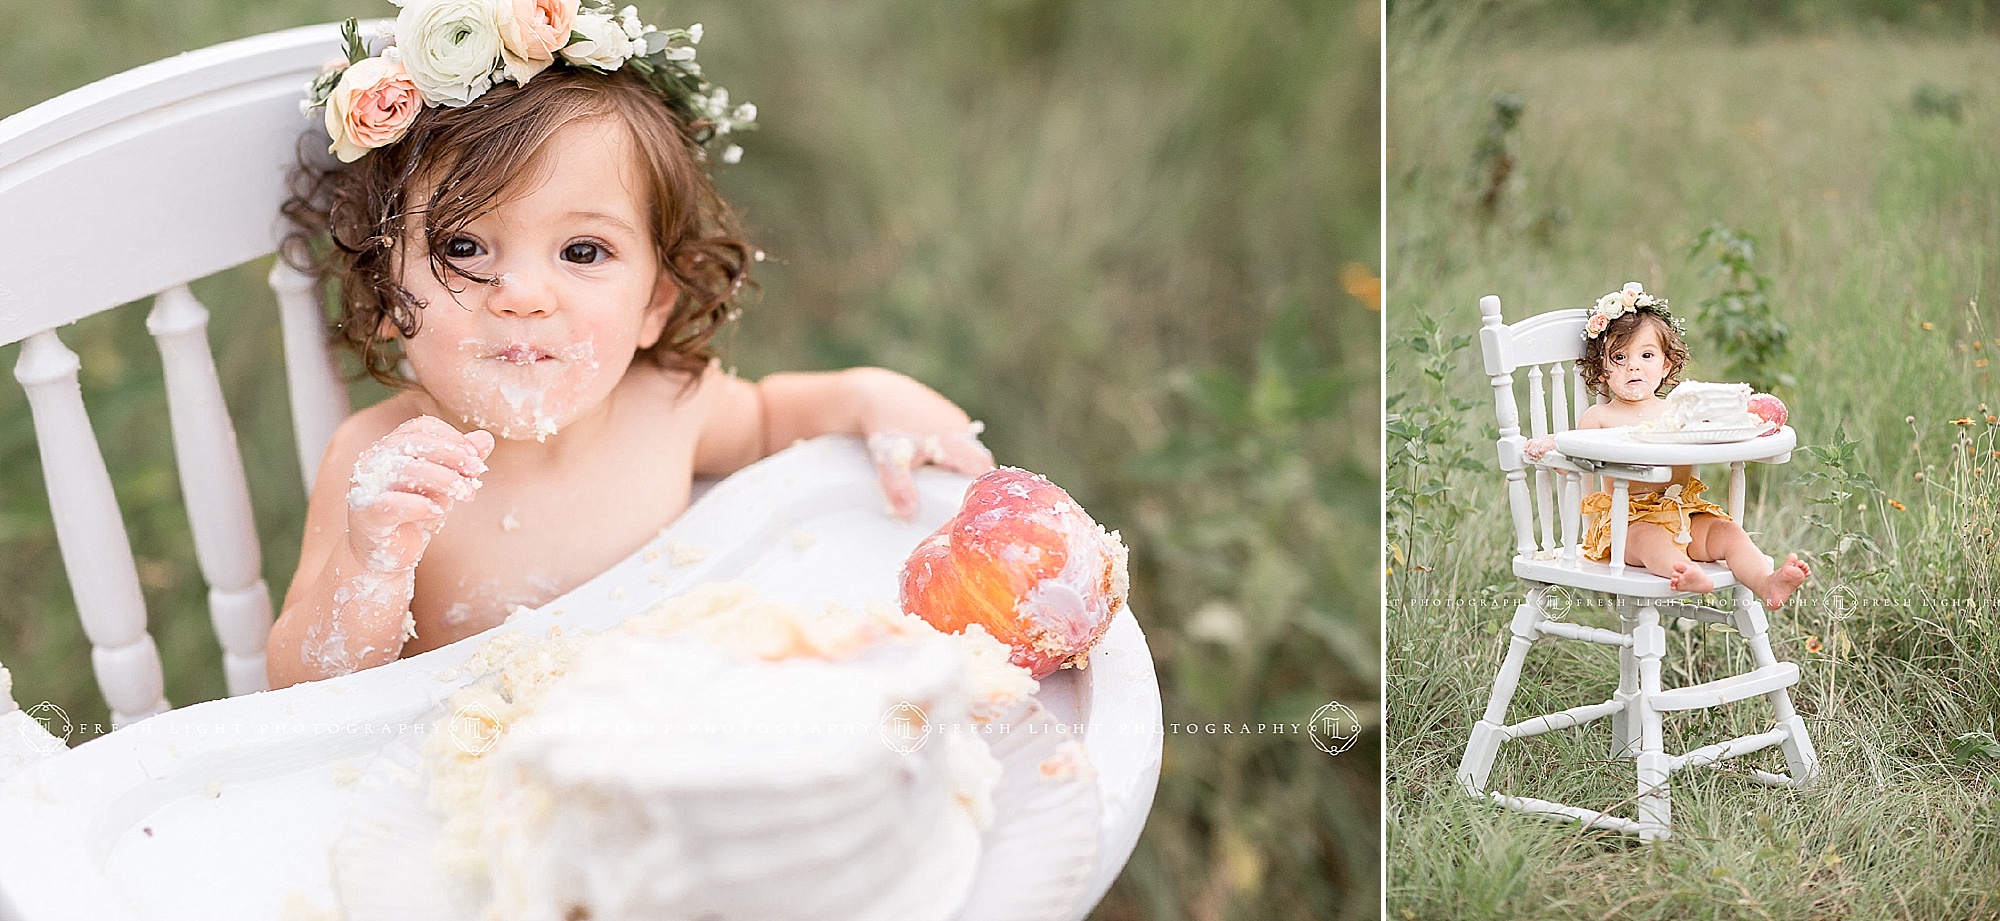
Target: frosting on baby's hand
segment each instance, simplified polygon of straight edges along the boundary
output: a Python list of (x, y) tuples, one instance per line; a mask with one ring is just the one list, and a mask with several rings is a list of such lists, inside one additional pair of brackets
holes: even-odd
[(1538, 461), (1555, 448), (1555, 443), (1552, 436), (1543, 435), (1528, 440), (1522, 449), (1522, 454), (1527, 460)]
[(974, 420), (964, 432), (941, 435), (890, 431), (870, 433), (866, 440), (870, 457), (877, 468), (884, 490), (890, 501), (889, 513), (906, 521), (914, 518), (919, 509), (919, 499), (912, 477), (912, 470), (919, 466), (936, 465), (968, 475), (978, 475), (994, 468), (992, 453), (977, 439), (984, 425)]
[(348, 495), (348, 538), (356, 559), (372, 571), (393, 572), (412, 569), (454, 503), (471, 500), (482, 483), (476, 478), (487, 469), (484, 460), (494, 446), (491, 434), (480, 430), (465, 435), (436, 417), (422, 416), (406, 422), (362, 452), (356, 462)]

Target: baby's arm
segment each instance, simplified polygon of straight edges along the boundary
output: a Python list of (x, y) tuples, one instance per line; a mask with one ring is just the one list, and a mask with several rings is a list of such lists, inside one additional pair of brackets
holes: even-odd
[(267, 645), (267, 674), (272, 688), (344, 674), (396, 660), (408, 636), (417, 562), (455, 501), (471, 499), (494, 440), (483, 430), (464, 435), (443, 421), (426, 415), (411, 419), (363, 449), (356, 449), (368, 436), (355, 431), (365, 425), (357, 415), (334, 436), (310, 501), (300, 564)]
[(916, 515), (918, 499), (910, 472), (913, 467), (933, 464), (974, 476), (994, 468), (992, 456), (979, 442), (969, 417), (950, 401), (912, 378), (879, 368), (856, 368), (838, 372), (773, 374), (754, 384), (735, 379), (712, 364), (701, 382), (711, 406), (696, 451), (696, 473), (706, 475), (726, 474), (802, 439), (828, 434), (865, 435), (894, 514), (906, 519)]

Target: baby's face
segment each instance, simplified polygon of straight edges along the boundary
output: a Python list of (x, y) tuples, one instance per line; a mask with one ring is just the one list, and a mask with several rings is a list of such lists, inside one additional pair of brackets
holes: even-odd
[(1654, 398), (1660, 385), (1668, 373), (1668, 362), (1665, 347), (1657, 331), (1649, 324), (1644, 324), (1629, 342), (1606, 352), (1606, 382), (1614, 397), (1625, 402), (1642, 402)]
[(405, 351), (419, 385), (455, 423), (487, 430), (504, 439), (544, 439), (601, 406), (626, 372), (637, 350), (658, 341), (677, 292), (660, 266), (633, 141), (622, 124), (607, 119), (567, 125), (549, 140), (542, 153), (546, 179), (521, 196), (483, 214), (447, 241), (442, 251), (457, 266), (478, 276), (500, 278), (499, 285), (482, 285), (446, 272), (449, 290), (425, 263), (421, 238), (408, 232), (402, 242), (401, 282), (424, 303), (418, 335), (405, 342)]

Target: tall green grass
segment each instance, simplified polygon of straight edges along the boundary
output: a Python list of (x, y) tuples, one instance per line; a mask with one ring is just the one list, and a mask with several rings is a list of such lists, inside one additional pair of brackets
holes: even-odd
[[(1988, 65), (2000, 46), (1984, 36), (1830, 32), (1749, 39), (1686, 23), (1651, 28), (1638, 40), (1583, 39), (1553, 22), (1533, 33), (1448, 11), (1392, 18), (1389, 49), (1389, 470), (1393, 571), (1387, 582), (1389, 916), (1397, 918), (1971, 918), (2000, 914), (2000, 747), (1989, 745), (2000, 715), (1992, 518), (1999, 483), (1990, 315), (2000, 238), (2000, 74)], [(1823, 759), (1821, 783), (1803, 793), (1752, 786), (1736, 771), (1680, 774), (1673, 789), (1674, 838), (1652, 847), (1491, 809), (1459, 794), (1453, 775), (1500, 658), (1522, 586), (1509, 572), (1506, 503), (1492, 453), (1492, 394), (1471, 341), (1480, 295), (1500, 294), (1509, 320), (1587, 303), (1629, 279), (1672, 298), (1683, 315), (1723, 284), (1686, 250), (1715, 221), (1754, 234), (1776, 317), (1789, 326), (1790, 418), (1805, 447), (1785, 466), (1753, 470), (1747, 522), (1766, 552), (1810, 556), (1815, 578), (1771, 623), (1777, 651), (1805, 671), (1795, 695)], [(1508, 745), (1494, 774), (1494, 788), (1600, 808), (1629, 802), (1636, 787), (1630, 762), (1611, 759), (1604, 723)], [(1605, 653), (1550, 642), (1533, 652), (1511, 719), (1608, 698), (1617, 670)], [(1748, 668), (1748, 654), (1733, 634), (1671, 631), (1664, 684), (1701, 682)], [(1668, 719), (1668, 749), (1679, 751), (1768, 726), (1768, 706), (1751, 701)], [(1521, 101), (1520, 125), (1507, 138), (1514, 165), (1490, 218), (1477, 205), (1492, 172), (1473, 161), (1497, 97)], [(1690, 379), (1714, 379), (1726, 356), (1697, 327)], [(1956, 121), (1935, 100), (1957, 98)], [(1751, 763), (1782, 769), (1769, 751)], [(1615, 627), (1600, 611), (1578, 619)]]
[[(1226, 5), (1059, 0), (699, 3), (640, 6), (652, 22), (705, 22), (704, 66), (762, 113), (745, 160), (719, 179), (771, 260), (758, 267), (764, 294), (724, 342), (726, 359), (748, 374), (878, 363), (926, 380), (982, 419), (999, 460), (1049, 474), (1133, 547), (1133, 602), (1157, 659), (1169, 723), (1300, 723), (1329, 699), (1347, 703), (1372, 729), (1351, 752), (1327, 757), (1301, 734), (1167, 735), (1160, 793), (1137, 852), (1097, 918), (1373, 917), (1377, 907), (1377, 488), (1378, 316), (1339, 283), (1344, 265), (1377, 272), (1377, 13), (1371, 3), (1262, 0)], [(84, 357), (84, 386), (131, 532), (175, 704), (219, 697), (224, 689), (163, 424), (163, 387), (139, 306), (83, 322), (62, 334)], [(87, 81), (180, 51), (294, 24), (393, 12), (380, 2), (103, 2), (37, 7), (0, 32), (0, 112), (13, 112)], [(0, 387), (0, 629), (0, 660), (15, 672), (17, 698), (58, 702), (81, 724), (105, 720), (51, 533), (34, 444), (18, 388)], [(303, 505), (276, 356), (278, 334), (258, 264), (195, 284), (215, 314), (212, 332), (252, 484), (269, 585), (281, 594), (295, 566)], [(357, 384), (357, 406), (381, 394)]]

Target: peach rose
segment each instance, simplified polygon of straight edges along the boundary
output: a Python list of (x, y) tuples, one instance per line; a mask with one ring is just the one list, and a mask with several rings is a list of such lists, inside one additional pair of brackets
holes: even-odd
[(569, 43), (580, 0), (500, 0), (495, 7), (506, 77), (523, 85), (554, 62), (556, 53)]
[(404, 136), (423, 105), (422, 97), (400, 61), (392, 56), (367, 58), (348, 67), (327, 99), (326, 125), (332, 140), (329, 150), (343, 162), (353, 162), (372, 150), (395, 142)]

